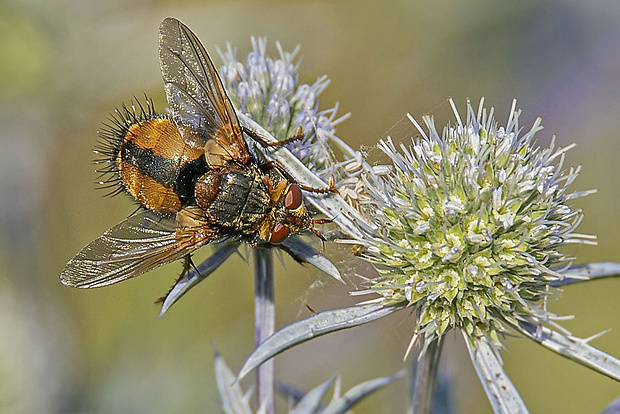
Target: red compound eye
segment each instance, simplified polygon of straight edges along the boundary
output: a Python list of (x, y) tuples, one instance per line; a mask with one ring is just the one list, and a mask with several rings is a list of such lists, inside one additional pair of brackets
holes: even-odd
[(302, 194), (301, 190), (297, 184), (291, 184), (286, 195), (284, 202), (285, 207), (290, 210), (294, 210), (300, 207), (302, 203)]
[(288, 236), (290, 232), (288, 228), (288, 227), (285, 226), (280, 224), (277, 224), (274, 228), (269, 241), (273, 244), (279, 244), (283, 242)]

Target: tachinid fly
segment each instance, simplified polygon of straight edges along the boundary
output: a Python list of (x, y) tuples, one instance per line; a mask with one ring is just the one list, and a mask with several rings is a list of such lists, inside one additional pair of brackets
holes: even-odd
[[(314, 189), (292, 182), (284, 169), (273, 163), (260, 164), (250, 152), (243, 136), (243, 131), (263, 146), (270, 146), (249, 130), (242, 128), (217, 72), (204, 47), (190, 29), (176, 19), (166, 18), (159, 28), (159, 59), (168, 103), (172, 113), (171, 117), (157, 115), (148, 100), (136, 110), (124, 107), (118, 111), (102, 134), (104, 140), (98, 150), (105, 158), (106, 167), (100, 170), (107, 178), (104, 182), (130, 194), (142, 207), (140, 211), (111, 228), (84, 248), (66, 265), (61, 274), (61, 281), (66, 285), (83, 288), (91, 288), (109, 285), (134, 277), (181, 258), (187, 258), (196, 249), (212, 241), (234, 238), (249, 241), (253, 246), (281, 243), (290, 235), (309, 229), (320, 236), (313, 226), (313, 222), (303, 203), (302, 190), (327, 193), (331, 189)], [(269, 173), (276, 166), (284, 178)]]

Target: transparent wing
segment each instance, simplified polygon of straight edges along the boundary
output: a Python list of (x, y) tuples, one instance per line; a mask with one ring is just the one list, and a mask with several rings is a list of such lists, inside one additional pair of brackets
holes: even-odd
[(183, 138), (188, 144), (205, 146), (207, 162), (212, 166), (223, 165), (231, 160), (247, 163), (250, 157), (246, 142), (243, 138), (238, 119), (217, 72), (207, 52), (194, 33), (181, 22), (173, 18), (166, 18), (162, 23), (159, 30), (159, 48), (160, 64), (168, 103), (172, 110), (175, 120)]
[(181, 258), (201, 246), (218, 237), (217, 231), (206, 227), (178, 227), (175, 222), (158, 218), (147, 212), (142, 212), (128, 218), (108, 230), (81, 250), (76, 256), (67, 263), (60, 276), (62, 283), (69, 286), (81, 288), (93, 288), (113, 284), (140, 275), (160, 266)]

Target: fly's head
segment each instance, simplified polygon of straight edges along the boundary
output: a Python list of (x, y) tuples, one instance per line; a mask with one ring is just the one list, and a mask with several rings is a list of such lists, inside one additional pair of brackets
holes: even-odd
[(274, 244), (279, 244), (283, 242), (290, 236), (301, 232), (305, 230), (309, 230), (322, 239), (324, 237), (312, 226), (314, 222), (304, 204), (302, 190), (298, 184), (282, 180), (273, 187), (271, 195), (273, 208), (269, 218), (265, 222), (258, 234), (260, 240)]

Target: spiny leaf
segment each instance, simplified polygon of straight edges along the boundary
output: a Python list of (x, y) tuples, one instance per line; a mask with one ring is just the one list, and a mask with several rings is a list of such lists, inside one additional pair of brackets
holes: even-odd
[(298, 321), (283, 328), (275, 333), (256, 348), (246, 361), (239, 374), (240, 379), (265, 361), (287, 349), (316, 337), (329, 333), (358, 326), (386, 316), (405, 307), (405, 304), (387, 307), (375, 304), (369, 305), (361, 305), (340, 309), (321, 312), (306, 319)]

